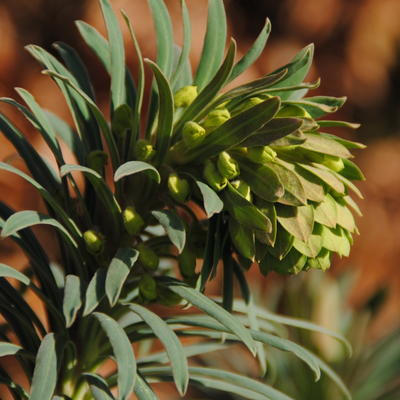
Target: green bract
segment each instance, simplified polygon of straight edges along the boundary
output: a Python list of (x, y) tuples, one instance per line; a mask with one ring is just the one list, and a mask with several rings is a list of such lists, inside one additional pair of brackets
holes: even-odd
[[(280, 336), (267, 324), (258, 325), (244, 273), (254, 261), (263, 272), (296, 273), (309, 268), (328, 269), (332, 253), (347, 256), (357, 229), (352, 212), (359, 212), (352, 195), (362, 196), (352, 182), (364, 177), (352, 160), (351, 149), (365, 147), (319, 130), (336, 123), (320, 119), (342, 106), (345, 99), (320, 96), (306, 97), (307, 91), (319, 85), (303, 82), (312, 63), (313, 47), (308, 45), (285, 66), (254, 81), (226, 90), (227, 85), (254, 63), (264, 48), (271, 28), (268, 20), (252, 47), (240, 60), (236, 60), (236, 42), (231, 40), (226, 52), (226, 19), (222, 0), (209, 0), (208, 23), (201, 60), (194, 77), (189, 63), (190, 23), (185, 1), (181, 0), (184, 30), (183, 47), (174, 46), (171, 20), (163, 0), (148, 0), (155, 23), (158, 48), (156, 62), (143, 58), (128, 16), (124, 15), (138, 59), (138, 76), (133, 76), (127, 68), (122, 34), (109, 0), (99, 0), (107, 29), (107, 39), (81, 20), (76, 23), (84, 41), (102, 63), (110, 78), (110, 116), (106, 116), (96, 103), (89, 73), (76, 51), (61, 42), (56, 47), (59, 57), (35, 45), (26, 47), (62, 92), (75, 124), (71, 127), (50, 111), (43, 109), (28, 91), (17, 89), (25, 105), (5, 97), (0, 100), (15, 106), (41, 135), (54, 155), (55, 163), (48, 163), (5, 116), (0, 114), (0, 128), (7, 140), (13, 144), (29, 170), (29, 175), (3, 162), (0, 169), (20, 176), (41, 193), (48, 215), (29, 210), (16, 212), (0, 202), (0, 225), (3, 234), (18, 243), (29, 259), (27, 275), (0, 264), (0, 311), (7, 322), (1, 331), (0, 356), (16, 354), (30, 384), (29, 395), (0, 368), (0, 382), (7, 386), (16, 399), (48, 400), (65, 396), (73, 399), (114, 398), (109, 389), (117, 388), (119, 399), (128, 399), (134, 391), (139, 399), (156, 399), (149, 383), (172, 379), (181, 396), (186, 392), (189, 382), (253, 399), (291, 399), (266, 384), (225, 371), (188, 366), (187, 358), (210, 350), (182, 343), (177, 337), (193, 335), (207, 339), (213, 350), (240, 341), (257, 357), (265, 370), (264, 344), (292, 353), (305, 362), (319, 379), (321, 369), (333, 376), (322, 361), (302, 347)], [(163, 305), (192, 304), (204, 313), (164, 318), (142, 306), (150, 302)], [(49, 225), (59, 245), (57, 263), (49, 260), (47, 247), (39, 242), (30, 227), (39, 224)], [(9, 284), (6, 278), (16, 279), (41, 298), (46, 314), (46, 324), (37, 316), (19, 291)], [(130, 344), (150, 339), (159, 339), (166, 351), (137, 358)], [(203, 294), (206, 284), (217, 273), (223, 277), (221, 305)], [(152, 80), (149, 109), (144, 111), (145, 63), (152, 69)], [(250, 313), (235, 312), (235, 279)], [(98, 369), (109, 356), (115, 358), (116, 370), (103, 379)], [(75, 154), (76, 164), (65, 164), (61, 141)], [(76, 182), (76, 174), (81, 174), (85, 184), (82, 189)], [(9, 343), (16, 336), (20, 346)]]

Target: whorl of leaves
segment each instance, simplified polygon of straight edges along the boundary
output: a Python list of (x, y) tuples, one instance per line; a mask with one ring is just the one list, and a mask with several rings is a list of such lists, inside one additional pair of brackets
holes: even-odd
[[(30, 384), (28, 390), (12, 379), (6, 370), (0, 367), (0, 380), (16, 399), (48, 400), (53, 398), (98, 399), (128, 399), (134, 391), (139, 399), (157, 399), (150, 384), (171, 379), (182, 396), (190, 384), (233, 393), (249, 399), (290, 399), (286, 395), (261, 382), (229, 372), (188, 365), (187, 358), (224, 348), (234, 342), (241, 342), (259, 359), (263, 372), (266, 366), (265, 345), (291, 352), (309, 366), (318, 380), (322, 369), (348, 394), (339, 377), (312, 353), (280, 335), (274, 323), (282, 320), (253, 306), (244, 271), (256, 263), (264, 274), (272, 270), (290, 275), (309, 268), (328, 269), (332, 253), (347, 256), (356, 228), (352, 212), (360, 212), (350, 194), (361, 196), (351, 180), (364, 179), (349, 150), (363, 146), (320, 131), (331, 126), (356, 127), (352, 124), (323, 119), (343, 105), (345, 99), (321, 96), (303, 97), (320, 83), (303, 83), (312, 62), (313, 46), (307, 46), (286, 65), (257, 80), (226, 91), (224, 87), (254, 63), (265, 47), (271, 28), (268, 20), (250, 50), (237, 62), (235, 41), (231, 40), (226, 54), (226, 19), (222, 0), (210, 0), (207, 28), (201, 60), (193, 78), (189, 60), (191, 24), (185, 2), (181, 1), (184, 29), (183, 48), (173, 45), (172, 23), (163, 0), (149, 0), (157, 35), (157, 61), (144, 60), (129, 19), (123, 12), (139, 62), (138, 76), (133, 77), (126, 66), (123, 37), (109, 0), (99, 0), (107, 30), (107, 39), (81, 20), (76, 23), (82, 38), (110, 74), (110, 118), (106, 117), (98, 106), (88, 71), (77, 52), (63, 42), (55, 45), (59, 58), (35, 44), (27, 47), (64, 95), (75, 125), (70, 126), (49, 110), (44, 110), (27, 90), (16, 89), (25, 104), (6, 97), (0, 100), (17, 108), (45, 140), (54, 157), (53, 162), (44, 159), (6, 116), (0, 114), (0, 131), (12, 143), (29, 170), (29, 175), (9, 164), (0, 162), (0, 169), (28, 181), (41, 195), (47, 208), (46, 214), (31, 210), (15, 212), (4, 203), (0, 203), (0, 225), (3, 237), (9, 237), (21, 247), (29, 261), (25, 272), (0, 263), (0, 311), (6, 321), (1, 330), (0, 357), (13, 355), (18, 359)], [(60, 252), (57, 263), (49, 260), (46, 247), (39, 242), (31, 228), (39, 224), (53, 228)], [(172, 315), (173, 308), (165, 319), (144, 305), (150, 304), (172, 306), (181, 302), (197, 307), (203, 314)], [(220, 303), (203, 295), (206, 283), (222, 269), (223, 295)], [(47, 320), (40, 318), (24, 298), (24, 291), (32, 291), (42, 300)], [(143, 108), (146, 63), (153, 74), (149, 110)], [(166, 352), (144, 355), (148, 338), (161, 341)], [(110, 357), (116, 361), (115, 373), (101, 377), (99, 367)], [(347, 344), (343, 337), (303, 321), (290, 323), (298, 327), (326, 332)], [(246, 306), (238, 309), (234, 297), (234, 279), (239, 284)], [(197, 344), (181, 343), (180, 336), (196, 336), (204, 339)], [(75, 163), (65, 164), (64, 147), (75, 155)], [(140, 357), (130, 344), (144, 342)], [(76, 176), (81, 174), (85, 182), (83, 189), (78, 185)], [(20, 286), (10, 285), (8, 278), (16, 280)]]

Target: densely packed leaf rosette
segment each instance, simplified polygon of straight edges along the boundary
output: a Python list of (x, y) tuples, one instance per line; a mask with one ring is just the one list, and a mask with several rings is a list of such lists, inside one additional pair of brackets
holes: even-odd
[[(265, 355), (261, 343), (292, 352), (310, 366), (318, 379), (321, 369), (340, 382), (330, 369), (308, 351), (280, 336), (274, 326), (266, 322), (257, 325), (257, 313), (251, 313), (251, 295), (243, 273), (256, 261), (263, 272), (297, 273), (308, 268), (328, 269), (332, 252), (347, 256), (356, 229), (351, 210), (359, 212), (348, 191), (359, 193), (351, 181), (364, 178), (351, 159), (350, 149), (364, 146), (320, 131), (323, 127), (355, 125), (320, 118), (340, 108), (345, 99), (329, 97), (303, 97), (319, 83), (303, 83), (312, 61), (313, 47), (308, 45), (290, 63), (257, 80), (225, 91), (225, 87), (249, 67), (263, 51), (270, 31), (268, 20), (251, 49), (237, 62), (235, 41), (231, 40), (225, 56), (226, 22), (222, 0), (211, 0), (202, 57), (193, 77), (189, 61), (190, 25), (187, 7), (182, 0), (184, 39), (181, 49), (174, 45), (170, 17), (162, 0), (149, 0), (155, 23), (158, 45), (157, 62), (143, 59), (128, 17), (123, 12), (138, 58), (139, 74), (135, 80), (126, 66), (123, 37), (108, 0), (100, 0), (109, 40), (83, 21), (77, 23), (80, 34), (111, 76), (111, 123), (98, 107), (88, 71), (76, 51), (63, 42), (54, 45), (61, 59), (35, 45), (26, 48), (43, 66), (63, 94), (75, 124), (71, 127), (50, 111), (44, 110), (27, 90), (16, 89), (26, 105), (9, 98), (0, 99), (18, 109), (41, 135), (53, 154), (53, 162), (44, 159), (5, 116), (0, 114), (0, 129), (26, 163), (30, 176), (7, 163), (0, 163), (0, 169), (21, 176), (40, 192), (49, 213), (27, 210), (14, 213), (6, 204), (0, 203), (2, 234), (15, 240), (28, 256), (31, 278), (1, 263), (0, 268), (0, 310), (7, 322), (3, 329), (0, 355), (17, 354), (31, 384), (30, 398), (44, 400), (56, 394), (87, 399), (89, 387), (95, 398), (113, 398), (109, 389), (118, 386), (119, 398), (126, 399), (134, 391), (140, 399), (156, 398), (148, 383), (172, 378), (181, 394), (185, 393), (190, 378), (196, 384), (237, 393), (247, 398), (289, 399), (268, 386), (230, 373), (197, 367), (188, 368), (187, 357), (224, 347), (219, 341), (242, 341), (259, 359), (265, 371)], [(174, 305), (184, 300), (207, 314), (171, 317), (164, 321), (144, 304)], [(33, 225), (49, 225), (55, 230), (60, 252), (58, 260), (49, 260), (45, 249), (30, 229)], [(48, 314), (45, 325), (18, 291), (4, 277), (17, 279), (40, 297)], [(137, 360), (129, 343), (158, 337), (167, 352)], [(208, 280), (222, 269), (223, 293), (221, 306), (202, 294)], [(235, 276), (250, 311), (247, 319), (245, 311), (233, 312)], [(95, 372), (105, 359), (113, 354), (119, 371), (104, 379)], [(146, 63), (154, 76), (148, 110), (143, 110)], [(28, 396), (22, 387), (11, 380), (6, 371), (0, 368), (0, 376), (17, 398)], [(205, 346), (182, 346), (178, 335), (207, 337)], [(74, 154), (75, 163), (65, 163), (64, 145)], [(18, 338), (19, 345), (9, 343), (11, 330)], [(80, 185), (76, 175), (84, 176), (85, 186)], [(320, 329), (310, 323), (305, 329)], [(172, 366), (163, 366), (166, 356)]]

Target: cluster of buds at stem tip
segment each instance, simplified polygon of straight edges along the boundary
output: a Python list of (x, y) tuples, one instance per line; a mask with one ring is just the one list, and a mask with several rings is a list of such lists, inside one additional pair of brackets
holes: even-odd
[(206, 131), (208, 133), (214, 130), (230, 119), (231, 115), (228, 109), (224, 108), (219, 109), (217, 108), (209, 113), (204, 120), (202, 124)]
[(176, 173), (170, 173), (168, 180), (168, 185), (169, 193), (173, 199), (179, 203), (184, 203), (188, 200), (190, 193), (190, 186), (187, 180), (179, 177)]
[(208, 184), (214, 189), (214, 190), (219, 191), (225, 188), (228, 182), (227, 178), (221, 174), (213, 162), (213, 161), (207, 159), (205, 162), (203, 171), (203, 175)]
[(175, 108), (182, 108), (187, 107), (194, 101), (198, 94), (197, 87), (198, 86), (194, 86), (188, 85), (190, 86), (185, 86), (180, 89), (175, 93), (174, 98), (174, 104)]
[(127, 232), (131, 235), (137, 235), (142, 229), (144, 225), (144, 223), (143, 219), (139, 213), (137, 212), (133, 206), (128, 206), (122, 213), (122, 215), (124, 226)]
[(297, 105), (293, 104), (284, 104), (283, 106), (276, 115), (275, 117), (298, 117), (303, 118), (312, 119), (312, 116), (303, 108)]
[(84, 232), (83, 237), (86, 247), (87, 251), (91, 253), (96, 255), (101, 253), (104, 247), (104, 237), (101, 233), (96, 231), (96, 230), (91, 229)]
[(192, 121), (189, 121), (185, 123), (185, 124), (182, 131), (182, 137), (185, 144), (188, 148), (191, 148), (196, 146), (201, 143), (206, 135), (206, 131), (201, 125), (197, 123)]
[(232, 158), (228, 152), (223, 151), (219, 154), (217, 163), (218, 169), (218, 170), (222, 176), (229, 180), (236, 178), (239, 174), (240, 172), (239, 165), (236, 160)]
[(147, 270), (153, 271), (157, 269), (159, 264), (159, 258), (157, 254), (148, 246), (143, 243), (139, 243), (136, 248), (139, 252), (138, 262)]
[(156, 152), (153, 146), (149, 141), (142, 139), (138, 140), (135, 146), (134, 151), (134, 155), (137, 160), (142, 161), (150, 161), (154, 156)]
[(105, 166), (107, 165), (108, 157), (107, 153), (103, 151), (99, 150), (94, 150), (89, 153), (87, 157), (87, 163), (88, 167), (100, 174), (102, 174), (103, 171)]

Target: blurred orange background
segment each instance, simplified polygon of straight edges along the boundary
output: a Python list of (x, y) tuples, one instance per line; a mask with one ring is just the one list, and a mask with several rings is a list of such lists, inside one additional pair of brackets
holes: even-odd
[[(358, 154), (356, 160), (365, 172), (368, 181), (359, 184), (366, 198), (361, 205), (364, 217), (359, 220), (360, 234), (349, 259), (336, 260), (332, 269), (333, 275), (344, 268), (357, 269), (359, 273), (356, 286), (349, 302), (356, 307), (362, 305), (380, 288), (385, 290), (387, 301), (380, 314), (371, 335), (381, 335), (398, 325), (400, 314), (400, 276), (398, 269), (400, 254), (400, 73), (400, 0), (283, 0), (279, 1), (239, 0), (225, 0), (231, 35), (238, 39), (239, 53), (246, 51), (263, 25), (266, 17), (272, 21), (272, 32), (265, 51), (258, 61), (246, 74), (245, 79), (254, 79), (289, 61), (302, 47), (311, 42), (315, 43), (315, 61), (308, 80), (323, 79), (317, 94), (348, 97), (348, 102), (335, 118), (362, 123), (361, 128), (356, 133), (336, 129), (335, 134), (366, 143), (369, 147)], [(97, 0), (0, 0), (0, 96), (16, 97), (13, 87), (23, 87), (29, 90), (43, 107), (49, 108), (70, 122), (67, 106), (51, 80), (40, 74), (40, 67), (23, 48), (26, 44), (35, 43), (51, 51), (51, 44), (59, 39), (79, 49), (91, 73), (100, 104), (107, 108), (108, 77), (80, 40), (73, 21), (81, 18), (105, 33)], [(147, 2), (143, 0), (111, 0), (115, 10), (124, 8), (132, 20), (145, 56), (154, 58), (155, 50), (154, 30)], [(0, 173), (0, 190), (2, 199), (17, 209), (34, 209), (40, 207), (39, 200), (28, 186), (10, 174)], [(192, 22), (193, 35), (191, 59), (195, 66), (199, 58), (206, 22), (207, 0), (187, 0)], [(46, 152), (46, 146), (38, 140), (38, 135), (8, 106), (0, 104), (0, 110), (10, 116), (37, 147)], [(23, 267), (24, 259), (8, 241), (0, 241), (0, 262)], [(9, 143), (0, 137), (0, 160), (23, 166)], [(176, 42), (181, 43), (180, 9), (178, 0), (166, 0), (176, 28)], [(135, 57), (131, 46), (127, 44), (129, 65), (135, 72)]]

